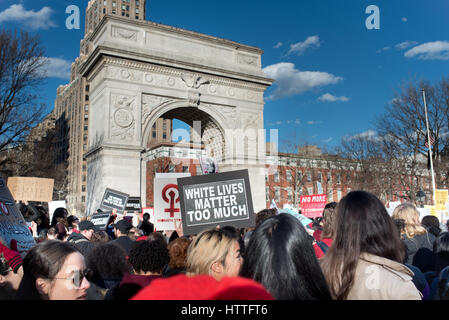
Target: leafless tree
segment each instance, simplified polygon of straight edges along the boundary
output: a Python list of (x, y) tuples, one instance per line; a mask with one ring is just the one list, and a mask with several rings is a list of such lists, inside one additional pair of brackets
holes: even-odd
[(0, 31), (0, 153), (2, 153), (0, 164), (0, 168), (10, 160), (6, 151), (18, 146), (26, 141), (25, 139), (30, 130), (42, 119), (44, 105), (38, 102), (38, 89), (45, 78), (43, 68), (46, 63), (43, 50), (40, 45), (40, 41), (38, 37), (22, 32), (18, 35), (6, 30)]

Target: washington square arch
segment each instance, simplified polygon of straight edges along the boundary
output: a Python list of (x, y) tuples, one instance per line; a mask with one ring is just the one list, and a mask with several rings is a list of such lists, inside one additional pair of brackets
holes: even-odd
[(263, 134), (264, 91), (274, 82), (264, 76), (261, 66), (262, 50), (235, 42), (147, 21), (133, 20), (115, 16), (105, 15), (90, 35), (88, 47), (90, 54), (79, 70), (90, 85), (90, 101), (88, 149), (85, 155), (87, 162), (87, 213), (93, 213), (99, 206), (105, 189), (110, 188), (134, 195), (140, 195), (144, 206), (146, 197), (146, 164), (151, 128), (159, 118), (180, 120), (195, 128), (192, 136), (205, 145), (207, 154), (217, 159), (221, 172), (248, 168), (255, 211), (265, 208), (265, 138)]

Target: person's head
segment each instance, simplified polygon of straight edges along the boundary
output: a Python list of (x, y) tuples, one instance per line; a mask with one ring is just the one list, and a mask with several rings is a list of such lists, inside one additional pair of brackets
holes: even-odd
[(156, 232), (153, 232), (149, 235), (147, 240), (150, 241), (159, 241), (164, 244), (167, 245), (167, 241), (164, 235), (160, 232), (154, 231)]
[(89, 240), (91, 240), (92, 236), (96, 229), (94, 224), (90, 221), (85, 220), (81, 222), (80, 222), (78, 227), (81, 234)]
[(184, 269), (186, 266), (187, 251), (191, 241), (187, 238), (181, 237), (183, 238), (178, 238), (168, 244), (168, 251), (170, 259), (168, 266), (172, 269)]
[(253, 233), (247, 247), (242, 268), (240, 275), (255, 280), (263, 285), (275, 299), (285, 300), (295, 299), (300, 300), (331, 299), (330, 293), (316, 257), (309, 236), (299, 221), (291, 215), (282, 213), (279, 215), (270, 217), (260, 224)]
[(144, 213), (143, 216), (143, 221), (149, 221), (150, 219), (150, 214), (148, 213)]
[(13, 296), (18, 289), (22, 279), (23, 275), (23, 267), (21, 267), (15, 272), (8, 262), (3, 253), (0, 253), (0, 291), (3, 297), (5, 295)]
[(115, 235), (117, 238), (123, 236), (128, 236), (129, 231), (131, 230), (132, 226), (127, 220), (123, 219), (114, 224), (114, 231)]
[(263, 222), (266, 219), (272, 216), (275, 216), (277, 211), (276, 210), (275, 208), (272, 208), (268, 209), (264, 209), (256, 213), (255, 221), (257, 226)]
[(111, 240), (109, 235), (108, 235), (106, 231), (102, 231), (98, 230), (96, 231), (94, 231), (90, 240), (91, 242), (95, 243), (99, 242), (104, 243), (108, 242)]
[(342, 198), (337, 207), (335, 236), (332, 245), (321, 260), (321, 266), (331, 291), (333, 298), (340, 299), (346, 299), (353, 284), (357, 264), (361, 254), (366, 253), (381, 257), (402, 263), (405, 255), (404, 248), (398, 234), (399, 234), (393, 221), (387, 212), (383, 204), (377, 197), (370, 193), (363, 191), (352, 191)]
[(58, 208), (54, 211), (51, 224), (51, 227), (54, 227), (58, 222), (67, 223), (68, 212), (65, 208), (61, 207), (59, 208)]
[(129, 230), (128, 235), (128, 236), (131, 240), (136, 241), (136, 239), (140, 237), (141, 236), (142, 236), (141, 232), (140, 231), (137, 227), (133, 227)]
[(67, 217), (67, 219), (68, 227), (69, 227), (73, 229), (73, 228), (77, 228), (80, 222), (79, 218), (73, 215), (71, 215)]
[(443, 269), (448, 266), (449, 266), (449, 232), (444, 232), (439, 235), (435, 240), (433, 248), (433, 252), (436, 258), (435, 265), (435, 270), (437, 274)]
[(41, 242), (29, 250), (25, 257), (23, 262), (24, 276), (19, 288), (17, 296), (19, 300), (37, 299), (48, 300), (84, 300), (87, 294), (87, 290), (90, 285), (86, 277), (87, 273), (83, 255), (72, 244), (55, 240)]
[(47, 235), (47, 239), (50, 240), (56, 240), (57, 238), (57, 233), (55, 228), (54, 227), (50, 227), (48, 230)]
[(225, 276), (236, 276), (239, 274), (242, 262), (242, 258), (240, 252), (240, 246), (236, 237), (227, 232), (220, 230), (213, 229), (204, 231), (197, 235), (193, 240), (188, 250), (186, 267), (188, 274), (193, 275), (206, 274), (210, 275), (219, 280)]
[(323, 230), (321, 236), (322, 239), (331, 238), (333, 239), (335, 235), (335, 223), (334, 225), (335, 220), (337, 203), (336, 202), (327, 203), (323, 211)]
[(126, 258), (126, 252), (118, 245), (112, 242), (106, 243), (97, 243), (87, 256), (87, 263), (88, 267), (93, 273), (92, 281), (104, 288), (104, 280), (111, 279), (121, 279), (128, 270), (128, 266)]
[(441, 232), (440, 224), (439, 219), (435, 216), (432, 215), (428, 215), (422, 218), (421, 225), (426, 228), (426, 230), (437, 237), (438, 237)]
[(404, 227), (401, 231), (401, 235), (405, 235), (408, 238), (412, 238), (417, 235), (425, 234), (427, 232), (425, 228), (420, 224), (419, 219), (419, 212), (413, 204), (409, 203), (403, 203), (395, 208), (392, 215), (392, 219), (402, 219), (404, 222)]
[(169, 261), (169, 257), (168, 253), (167, 246), (163, 244), (159, 241), (137, 241), (133, 246), (130, 252), (129, 257), (129, 261), (133, 268), (136, 274), (143, 275), (160, 275), (165, 267)]

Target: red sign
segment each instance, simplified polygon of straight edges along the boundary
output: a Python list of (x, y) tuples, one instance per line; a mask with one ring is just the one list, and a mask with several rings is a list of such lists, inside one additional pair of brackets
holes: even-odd
[(301, 196), (300, 200), (301, 214), (309, 218), (321, 217), (325, 206), (327, 202), (327, 195), (325, 194), (321, 194), (319, 195)]
[[(180, 201), (179, 196), (178, 186), (175, 184), (168, 184), (163, 188), (162, 193), (162, 198), (165, 202), (169, 204), (169, 208), (165, 208), (164, 211), (170, 213), (170, 218), (174, 218), (174, 213), (179, 212), (180, 212), (180, 208), (175, 208), (175, 203), (177, 203)], [(168, 191), (170, 190), (169, 194), (168, 192), (168, 198), (167, 195), (167, 191)], [(177, 192), (173, 191), (176, 190)]]

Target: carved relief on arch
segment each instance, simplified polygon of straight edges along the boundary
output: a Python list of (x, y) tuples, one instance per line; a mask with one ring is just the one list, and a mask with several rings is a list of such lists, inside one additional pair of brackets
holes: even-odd
[(163, 105), (169, 102), (173, 102), (178, 100), (176, 100), (171, 98), (153, 95), (144, 94), (142, 97), (142, 123), (146, 123), (147, 119), (151, 114), (152, 112), (156, 110)]
[(113, 137), (120, 140), (122, 142), (130, 142), (134, 140), (136, 135), (136, 123), (135, 119), (134, 114), (136, 107), (136, 98), (131, 96), (121, 95), (117, 95), (113, 94), (111, 97), (112, 106), (111, 113), (111, 138)]
[(237, 123), (237, 117), (235, 107), (229, 106), (220, 106), (211, 104), (207, 104), (201, 103), (200, 105), (200, 109), (209, 114), (213, 114), (215, 116), (219, 117), (218, 121), (223, 124), (222, 127), (225, 128), (235, 128)]

